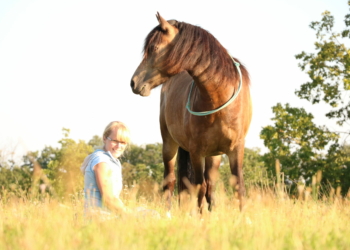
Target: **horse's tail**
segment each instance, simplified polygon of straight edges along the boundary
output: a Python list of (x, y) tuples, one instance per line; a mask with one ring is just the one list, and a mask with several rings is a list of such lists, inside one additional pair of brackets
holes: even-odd
[[(188, 183), (189, 180), (189, 182), (193, 184), (194, 182), (194, 173), (191, 162), (189, 152), (180, 147), (178, 148), (177, 161), (178, 181), (178, 192), (179, 194), (183, 191), (187, 189)], [(187, 178), (188, 182), (186, 179)]]

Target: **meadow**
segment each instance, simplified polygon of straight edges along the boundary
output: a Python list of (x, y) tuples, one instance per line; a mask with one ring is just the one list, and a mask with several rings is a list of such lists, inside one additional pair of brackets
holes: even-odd
[(83, 199), (81, 194), (58, 200), (45, 194), (40, 195), (34, 198), (2, 197), (0, 205), (0, 249), (39, 249), (43, 250), (60, 249), (210, 249), (341, 249), (350, 249), (350, 213), (349, 200), (335, 196), (316, 201), (310, 198), (301, 200), (275, 194), (272, 190), (260, 188), (252, 188), (248, 190), (243, 211), (239, 210), (238, 201), (234, 195), (228, 196), (220, 186), (216, 189), (216, 204), (212, 212), (208, 212), (206, 207), (201, 215), (197, 211), (195, 201), (185, 194), (179, 207), (176, 195), (173, 199), (171, 217), (166, 216), (166, 202), (157, 190), (148, 197), (136, 197), (137, 187), (124, 190), (123, 199), (132, 210), (140, 207), (153, 209), (159, 212), (161, 218), (136, 213), (110, 218), (99, 216), (88, 219), (84, 216), (83, 207)]

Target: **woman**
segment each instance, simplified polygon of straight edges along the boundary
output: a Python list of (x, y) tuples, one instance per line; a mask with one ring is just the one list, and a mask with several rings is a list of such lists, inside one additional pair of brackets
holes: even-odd
[(85, 202), (84, 206), (86, 214), (97, 211), (118, 212), (127, 212), (128, 210), (120, 199), (119, 196), (122, 189), (122, 171), (120, 162), (118, 159), (123, 153), (130, 140), (130, 133), (128, 128), (122, 122), (114, 121), (107, 125), (103, 134), (103, 149), (99, 149), (94, 152), (85, 159), (81, 169), (84, 175), (84, 182)]

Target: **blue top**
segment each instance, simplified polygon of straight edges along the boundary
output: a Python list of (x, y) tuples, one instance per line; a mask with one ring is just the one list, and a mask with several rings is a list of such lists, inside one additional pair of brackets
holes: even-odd
[(99, 149), (94, 152), (85, 158), (84, 162), (81, 168), (84, 174), (84, 185), (85, 201), (84, 208), (93, 207), (103, 207), (101, 194), (96, 182), (95, 173), (93, 169), (96, 164), (103, 162), (107, 164), (111, 172), (112, 183), (112, 187), (113, 195), (118, 198), (122, 189), (122, 170), (121, 165), (119, 160), (112, 157), (111, 153)]

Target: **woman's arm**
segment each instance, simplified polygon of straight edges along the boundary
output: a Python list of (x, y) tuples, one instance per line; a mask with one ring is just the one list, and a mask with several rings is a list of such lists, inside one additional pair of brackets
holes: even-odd
[(112, 189), (111, 171), (107, 163), (101, 162), (97, 164), (96, 164), (93, 169), (94, 169), (96, 181), (98, 187), (102, 197), (102, 199), (107, 208), (111, 210), (111, 211), (120, 212), (127, 212), (127, 210), (123, 203), (118, 197), (114, 197)]

